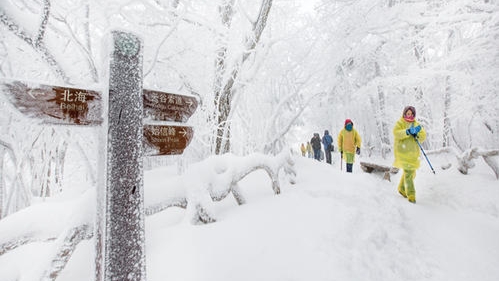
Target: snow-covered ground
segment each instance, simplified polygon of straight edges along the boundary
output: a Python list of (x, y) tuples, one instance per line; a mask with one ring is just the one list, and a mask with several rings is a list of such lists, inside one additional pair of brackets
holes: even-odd
[[(462, 175), (453, 167), (445, 171), (439, 168), (445, 162), (443, 157), (431, 157), (437, 174), (432, 174), (423, 159), (416, 178), (417, 204), (411, 204), (397, 193), (396, 186), (401, 173), (392, 176), (392, 183), (382, 179), (381, 175), (362, 173), (357, 160), (352, 175), (340, 170), (338, 158), (333, 166), (297, 156), (295, 168), (298, 172), (295, 185), (283, 183), (281, 195), (274, 195), (267, 176), (262, 172), (254, 172), (240, 184), (248, 203), (239, 207), (231, 196), (220, 202), (213, 203), (213, 213), (219, 221), (205, 225), (191, 225), (184, 209), (172, 208), (148, 217), (146, 223), (147, 281), (283, 281), (376, 280), (495, 281), (499, 279), (499, 182), (482, 160), (477, 160), (477, 166), (469, 171), (470, 175)], [(0, 256), (0, 281), (31, 280), (45, 263), (53, 242), (40, 242), (20, 247)], [(58, 281), (87, 281), (93, 279), (94, 249), (93, 241), (84, 241), (79, 246)], [(168, 188), (168, 177), (175, 168), (167, 167), (146, 172), (145, 185), (160, 182)], [(31, 216), (43, 216), (48, 214), (34, 208)], [(0, 236), (13, 229), (5, 230), (0, 220)]]

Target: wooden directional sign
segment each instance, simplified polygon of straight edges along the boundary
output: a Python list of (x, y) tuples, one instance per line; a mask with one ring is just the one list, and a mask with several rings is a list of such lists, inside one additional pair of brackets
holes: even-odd
[(35, 84), (18, 81), (10, 81), (0, 80), (0, 91), (6, 92), (11, 103), (21, 112), (27, 116), (41, 119), (44, 123), (53, 124), (64, 124), (68, 125), (72, 124), (81, 125), (100, 125), (103, 121), (101, 99), (101, 93), (92, 90), (64, 87)]
[(143, 95), (144, 117), (157, 121), (165, 121), (186, 122), (195, 111), (198, 105), (198, 100), (194, 97), (150, 90), (143, 89)]
[(188, 126), (166, 125), (144, 125), (143, 129), (144, 139), (144, 154), (148, 156), (163, 155), (173, 155), (182, 154), (184, 150), (189, 144), (193, 136), (193, 128)]

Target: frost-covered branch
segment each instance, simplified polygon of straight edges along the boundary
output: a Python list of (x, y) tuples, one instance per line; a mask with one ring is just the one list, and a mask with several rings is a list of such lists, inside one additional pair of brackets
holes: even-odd
[(45, 35), (47, 25), (50, 14), (50, 1), (48, 0), (44, 0), (43, 3), (42, 19), (39, 27), (38, 28), (38, 33), (34, 36), (34, 40), (33, 45), (36, 46), (43, 44), (43, 39)]
[(289, 151), (285, 150), (275, 157), (259, 154), (254, 154), (243, 157), (238, 157), (231, 154), (225, 154), (221, 156), (213, 156), (201, 162), (191, 165), (184, 174), (170, 179), (155, 187), (150, 187), (146, 193), (145, 211), (148, 216), (171, 207), (187, 208), (192, 214), (192, 222), (211, 222), (216, 220), (210, 215), (209, 207), (213, 201), (221, 201), (232, 193), (239, 206), (246, 202), (238, 183), (254, 171), (264, 170), (271, 180), (271, 186), (274, 194), (280, 194), (281, 188), (279, 177), (279, 170), (283, 169), (292, 184), (296, 175), (294, 168), (294, 163), (291, 158)]
[(63, 24), (64, 24), (70, 36), (74, 41), (76, 45), (82, 50), (83, 55), (84, 55), (89, 66), (89, 70), (93, 81), (95, 82), (99, 82), (98, 71), (95, 63), (92, 57), (92, 51), (90, 41), (91, 41), (90, 36), (89, 24), (88, 20), (89, 14), (88, 9), (89, 11), (88, 5), (86, 5), (85, 15), (87, 19), (86, 23), (83, 27), (85, 39), (85, 42), (82, 42), (77, 36), (66, 19), (64, 18), (56, 18)]
[(427, 155), (435, 154), (450, 153), (454, 154), (457, 159), (458, 166), (457, 169), (463, 174), (468, 174), (468, 169), (475, 167), (474, 159), (482, 157), (487, 165), (492, 169), (497, 179), (499, 179), (499, 162), (493, 158), (499, 156), (499, 149), (495, 149), (489, 150), (476, 147), (468, 149), (463, 152), (461, 152), (457, 149), (453, 147), (446, 147), (441, 149), (429, 151), (425, 151)]
[(19, 247), (30, 243), (52, 241), (56, 239), (54, 238), (40, 240), (32, 236), (22, 236), (20, 237), (16, 237), (10, 240), (6, 241), (1, 241), (0, 246), (0, 256), (6, 253)]
[(49, 66), (53, 69), (55, 73), (59, 75), (64, 82), (69, 83), (69, 79), (59, 63), (58, 63), (53, 55), (49, 51), (44, 43), (44, 39), (46, 28), (50, 14), (50, 1), (46, 0), (42, 3), (44, 4), (43, 9), (42, 18), (40, 22), (40, 26), (38, 28), (38, 33), (33, 37), (26, 33), (22, 27), (12, 19), (6, 15), (4, 11), (0, 7), (0, 22), (8, 28), (12, 33), (32, 47), (35, 51), (36, 50)]
[[(309, 105), (313, 101), (318, 97), (327, 93), (320, 91), (308, 96), (306, 100), (301, 104), (298, 107), (293, 113), (291, 117), (287, 119), (287, 123), (283, 126), (275, 126), (276, 133), (273, 134), (273, 138), (265, 145), (264, 150), (266, 152), (270, 152), (275, 149), (277, 143), (283, 140), (285, 135), (288, 133), (296, 122), (301, 117), (303, 112)], [(270, 120), (274, 121), (281, 116), (282, 112), (277, 109), (272, 116)], [(299, 95), (300, 91), (298, 89), (296, 92), (288, 96), (285, 100), (295, 98)], [(284, 103), (280, 103), (278, 108), (282, 107)]]
[[(89, 239), (93, 230), (92, 227), (95, 216), (95, 190), (90, 190), (77, 200), (65, 203), (55, 202), (33, 205), (8, 216), (0, 220), (0, 254), (1, 255), (18, 247), (31, 243), (52, 241), (57, 239), (61, 240), (74, 236), (71, 240), (81, 236)], [(33, 216), (32, 213), (43, 214), (43, 216)]]
[(50, 280), (55, 281), (68, 262), (76, 248), (76, 247), (81, 241), (90, 239), (93, 235), (91, 226), (85, 224), (79, 226), (73, 227), (63, 232), (55, 242), (56, 245), (55, 250), (55, 255), (51, 260), (51, 264), (49, 269), (45, 271), (41, 280), (48, 281)]
[[(294, 181), (295, 173), (294, 164), (289, 151), (285, 151), (274, 157), (260, 154), (254, 154), (244, 157), (239, 157), (229, 154), (221, 156), (213, 156), (190, 167), (185, 174), (162, 183), (157, 190), (149, 189), (145, 194), (152, 194), (149, 199), (146, 196), (146, 214), (150, 215), (170, 207), (179, 207), (187, 209), (188, 214), (193, 223), (208, 223), (216, 221), (210, 210), (210, 202), (221, 200), (232, 192), (238, 204), (245, 204), (245, 199), (237, 183), (256, 170), (264, 170), (271, 180), (273, 193), (278, 195), (281, 191), (279, 171), (283, 169), (292, 184)], [(0, 220), (0, 233), (6, 233), (0, 237), (0, 256), (21, 246), (37, 242), (49, 242), (53, 244), (52, 251), (53, 255), (47, 262), (47, 268), (44, 272), (40, 272), (41, 280), (56, 280), (66, 265), (79, 243), (94, 236), (95, 204), (95, 189), (91, 189), (75, 202), (56, 202), (40, 204), (29, 207)], [(159, 191), (164, 191), (164, 197), (158, 198)], [(31, 216), (35, 213), (44, 213), (43, 216)], [(165, 190), (164, 185), (169, 185)]]
[(146, 216), (155, 214), (156, 213), (160, 212), (168, 208), (173, 207), (187, 208), (187, 199), (184, 197), (174, 197), (176, 198), (171, 198), (169, 199), (146, 207), (145, 212)]
[[(0, 146), (4, 148), (9, 156), (13, 162), (15, 167), (15, 183), (17, 183), (19, 187), (20, 192), (24, 193), (26, 196), (26, 205), (30, 205), (31, 198), (29, 197), (30, 193), (27, 189), (24, 183), (21, 172), (22, 172), (22, 164), (18, 162), (18, 157), (16, 157), (15, 151), (10, 143), (7, 142), (0, 139)], [(7, 199), (5, 206), (2, 206), (2, 202), (0, 200), (0, 211), (0, 215), (7, 215), (10, 208), (10, 205), (14, 199), (14, 193), (19, 189), (12, 188), (11, 192)], [(3, 166), (3, 161), (0, 161), (0, 165), (1, 163)], [(4, 212), (1, 211), (4, 210)]]

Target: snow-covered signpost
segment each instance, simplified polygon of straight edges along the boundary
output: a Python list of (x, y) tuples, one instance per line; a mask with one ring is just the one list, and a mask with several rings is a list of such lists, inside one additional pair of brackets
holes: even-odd
[(143, 156), (143, 140), (142, 57), (143, 52), (141, 40), (132, 34), (114, 30), (110, 67), (109, 94), (107, 170), (107, 183), (104, 240), (104, 280), (146, 280), (144, 212), (143, 168), (142, 160)]
[(0, 81), (0, 90), (6, 93), (12, 104), (23, 114), (48, 124), (79, 125), (89, 126), (106, 124), (100, 140), (108, 146), (101, 145), (101, 157), (99, 181), (97, 195), (98, 208), (94, 236), (96, 240), (96, 281), (127, 280), (146, 281), (143, 169), (143, 156), (182, 154), (193, 137), (193, 128), (179, 124), (187, 121), (197, 108), (198, 102), (195, 97), (143, 89), (142, 61), (143, 49), (141, 40), (133, 34), (120, 31), (113, 31), (111, 56), (109, 70), (108, 119), (103, 118), (102, 92), (92, 90), (57, 86), (52, 86), (4, 79)]

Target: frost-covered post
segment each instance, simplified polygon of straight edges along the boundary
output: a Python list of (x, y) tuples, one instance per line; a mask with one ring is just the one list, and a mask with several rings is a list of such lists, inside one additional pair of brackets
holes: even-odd
[(137, 281), (146, 280), (145, 253), (144, 204), (143, 173), (142, 159), (143, 155), (143, 127), (142, 123), (143, 115), (142, 82), (142, 42), (137, 36), (119, 31), (113, 31), (112, 35), (113, 41), (112, 51), (110, 60), (108, 134), (106, 210), (104, 242), (104, 280), (132, 280)]

